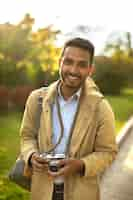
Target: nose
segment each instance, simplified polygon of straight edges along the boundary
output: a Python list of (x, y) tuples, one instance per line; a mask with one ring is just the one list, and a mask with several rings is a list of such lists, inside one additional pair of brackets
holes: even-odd
[(73, 74), (75, 74), (79, 73), (79, 69), (76, 63), (73, 63), (73, 65), (71, 65), (70, 72)]

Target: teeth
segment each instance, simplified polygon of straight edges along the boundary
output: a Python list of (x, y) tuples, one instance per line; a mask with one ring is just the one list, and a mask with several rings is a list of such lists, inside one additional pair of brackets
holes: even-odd
[(72, 79), (76, 80), (77, 79), (79, 78), (75, 76), (70, 76), (72, 75), (68, 76)]

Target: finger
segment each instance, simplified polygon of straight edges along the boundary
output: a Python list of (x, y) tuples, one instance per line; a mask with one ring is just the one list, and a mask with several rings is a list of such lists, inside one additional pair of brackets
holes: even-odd
[(44, 163), (41, 163), (36, 160), (33, 160), (33, 164), (32, 162), (33, 166), (34, 167), (35, 167), (39, 169), (44, 169), (48, 167), (48, 165)]
[(59, 170), (58, 175), (61, 176), (67, 176), (69, 174), (70, 168), (70, 167), (66, 165), (66, 166), (63, 167)]
[(52, 177), (57, 177), (58, 176), (58, 172), (53, 172), (49, 170), (48, 171), (48, 175), (50, 175)]
[(41, 163), (48, 164), (48, 161), (46, 159), (39, 157), (37, 157), (36, 160)]
[(40, 172), (44, 172), (44, 169), (46, 173), (47, 172), (46, 168), (42, 167), (41, 168), (37, 166), (33, 166), (33, 171)]
[(33, 154), (33, 159), (34, 159), (38, 162), (43, 164), (44, 162), (44, 164), (47, 163), (48, 163), (47, 160), (41, 157), (39, 156), (41, 155), (36, 154), (34, 156)]
[(45, 170), (47, 169), (42, 167), (43, 168), (40, 168), (36, 167), (38, 166), (34, 166), (33, 169), (33, 171), (40, 172), (44, 172), (44, 170), (46, 174), (48, 170), (49, 169)]
[(68, 164), (68, 160), (66, 159), (61, 159), (63, 160), (59, 160), (57, 164), (58, 167), (62, 167)]
[(63, 167), (56, 172), (51, 172), (53, 171), (48, 170), (48, 174), (53, 177), (55, 178), (61, 176), (66, 176), (68, 174), (69, 168), (70, 167), (67, 166)]
[(33, 167), (33, 171), (38, 172), (43, 172), (45, 170), (41, 169), (38, 168), (34, 167)]

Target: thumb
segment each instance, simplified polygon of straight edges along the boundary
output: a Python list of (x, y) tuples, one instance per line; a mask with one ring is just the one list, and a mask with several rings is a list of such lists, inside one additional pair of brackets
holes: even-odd
[(68, 160), (66, 159), (61, 159), (60, 161), (59, 159), (58, 165), (59, 167), (64, 166), (68, 163)]

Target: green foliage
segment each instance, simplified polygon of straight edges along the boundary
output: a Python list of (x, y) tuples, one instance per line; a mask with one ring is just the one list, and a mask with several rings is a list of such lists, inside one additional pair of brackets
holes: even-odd
[[(0, 85), (12, 86), (29, 84), (36, 85), (40, 85), (40, 83), (44, 82), (48, 71), (49, 73), (49, 80), (54, 75), (52, 71), (57, 71), (57, 61), (59, 56), (60, 50), (55, 44), (56, 38), (60, 31), (53, 30), (53, 26), (50, 26), (40, 29), (35, 32), (32, 31), (32, 27), (34, 23), (34, 19), (28, 14), (16, 25), (10, 24), (8, 23), (0, 25)], [(42, 76), (37, 77), (38, 75), (42, 74)]]
[(9, 89), (8, 91), (7, 87), (3, 86), (0, 86), (0, 110), (3, 111), (7, 110), (8, 106), (9, 93)]
[(14, 185), (8, 181), (8, 179), (4, 177), (5, 178), (0, 177), (0, 200), (28, 200), (29, 198), (29, 194), (15, 185)]
[(9, 100), (13, 107), (19, 110), (23, 111), (25, 106), (26, 101), (29, 95), (34, 88), (35, 90), (35, 88), (28, 86), (17, 86), (17, 87), (11, 90), (10, 94), (10, 98)]
[(118, 96), (107, 96), (107, 98), (112, 106), (115, 114), (116, 121), (116, 125), (117, 131), (120, 130), (120, 129), (124, 124), (127, 120), (128, 119), (133, 115), (133, 89), (124, 89), (122, 92), (122, 94)]
[(19, 131), (21, 118), (21, 114), (19, 113), (14, 113), (10, 114), (0, 115), (0, 125), (1, 123), (0, 130), (1, 137), (0, 144), (0, 169), (1, 173), (0, 178), (0, 200), (28, 200), (29, 198), (29, 194), (25, 191), (9, 181), (7, 177), (8, 173), (9, 170), (14, 163), (16, 158), (19, 151), (19, 137), (18, 133)]
[(105, 45), (104, 50), (105, 55), (110, 55), (116, 59), (116, 60), (120, 60), (124, 58), (127, 59), (125, 58), (130, 58), (131, 56), (131, 59), (133, 55), (132, 42), (132, 37), (130, 32), (112, 32), (109, 36)]
[(23, 28), (22, 24), (14, 25), (6, 23), (7, 24), (1, 24), (0, 27), (0, 53), (1, 57), (0, 62), (0, 84), (9, 85), (15, 85), (18, 83), (24, 83), (24, 81), (28, 82), (28, 79), (24, 69), (17, 68), (17, 64), (21, 61), (27, 57), (27, 55), (31, 47), (31, 43), (29, 39), (30, 29), (28, 28)]
[(95, 58), (96, 71), (94, 75), (94, 78), (97, 84), (103, 93), (106, 94), (118, 95), (120, 94), (122, 89), (127, 85), (127, 72), (125, 66), (123, 62), (117, 62), (110, 58), (103, 56), (99, 56)]
[[(116, 68), (120, 69), (119, 75), (116, 70), (115, 72), (114, 70), (116, 77), (120, 82), (120, 84), (117, 86), (121, 85), (121, 89), (123, 86), (123, 79), (126, 79), (126, 87), (131, 87), (133, 84), (133, 75), (132, 77), (133, 71), (133, 52), (132, 41), (132, 37), (130, 32), (113, 32), (109, 37), (107, 40), (106, 44), (105, 42), (104, 55), (105, 55), (109, 56), (112, 61), (116, 64)], [(111, 72), (111, 74), (114, 67), (114, 63), (113, 65), (111, 61), (112, 68)], [(121, 84), (121, 78), (122, 80), (122, 86)]]

